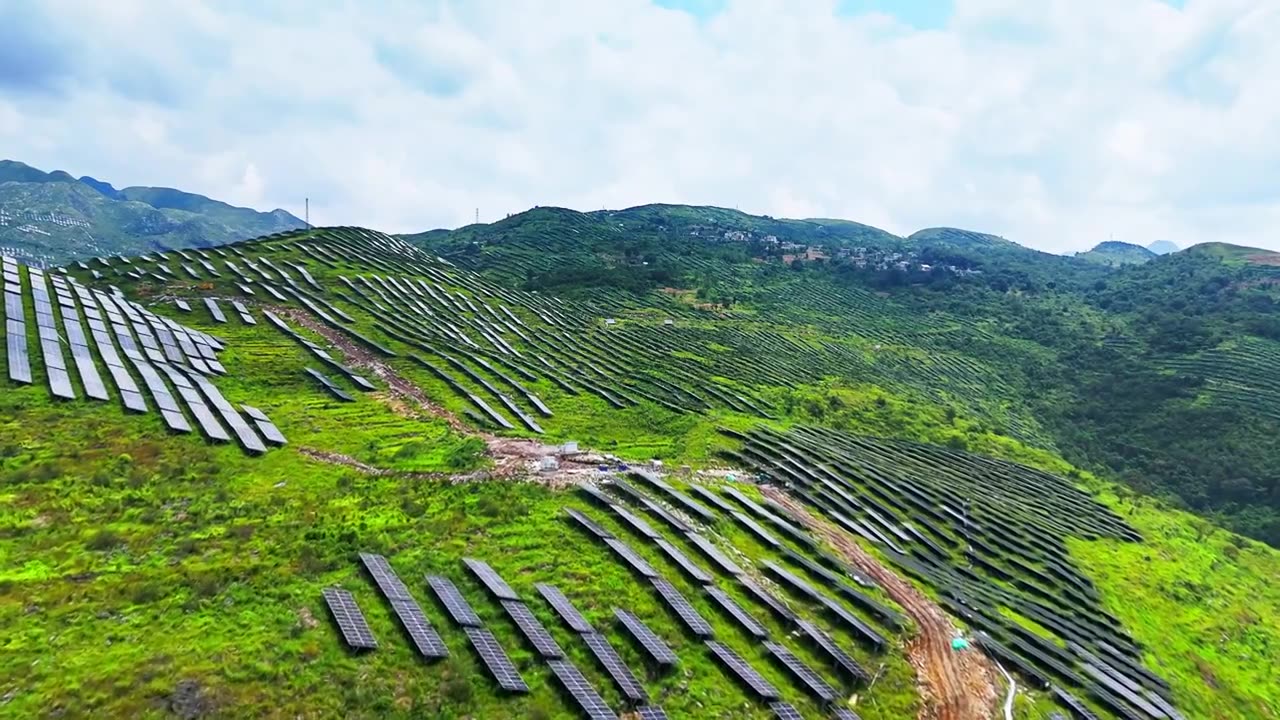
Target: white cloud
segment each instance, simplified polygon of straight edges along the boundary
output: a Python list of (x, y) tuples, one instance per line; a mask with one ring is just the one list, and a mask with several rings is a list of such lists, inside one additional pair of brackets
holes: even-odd
[(1280, 4), (1245, 0), (1188, 0), (1181, 11), (1156, 0), (958, 0), (946, 28), (921, 32), (886, 15), (836, 16), (836, 1), (730, 0), (722, 12), (704, 21), (639, 0), (541, 2), (391, 2), (356, 11), (298, 3), (259, 13), (250, 2), (59, 1), (40, 4), (41, 17), (10, 27), (44, 27), (62, 47), (45, 68), (29, 62), (30, 87), (0, 71), (0, 155), (126, 184), (168, 185), (232, 201), (301, 211), (303, 197), (311, 196), (313, 220), (407, 231), (471, 223), (476, 206), (488, 221), (539, 204), (591, 209), (657, 202), (710, 203), (766, 214), (840, 217), (875, 224), (901, 234), (944, 223), (991, 232), (1046, 250), (1082, 249), (1108, 237), (1136, 242), (1219, 240), (1280, 248), (1274, 229), (1280, 208), (1280, 95), (1270, 89), (1280, 72)]

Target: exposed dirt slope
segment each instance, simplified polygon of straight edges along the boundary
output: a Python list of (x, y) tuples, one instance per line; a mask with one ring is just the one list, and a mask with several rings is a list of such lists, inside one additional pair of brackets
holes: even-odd
[(810, 531), (833, 547), (853, 567), (873, 578), (916, 624), (918, 633), (907, 643), (906, 650), (909, 660), (916, 669), (922, 702), (918, 720), (988, 720), (995, 717), (997, 696), (996, 669), (988, 658), (977, 650), (955, 651), (951, 649), (953, 626), (945, 612), (925, 595), (862, 549), (847, 533), (831, 523), (811, 513), (799, 502), (778, 488), (764, 486), (761, 492), (783, 505), (804, 522)]

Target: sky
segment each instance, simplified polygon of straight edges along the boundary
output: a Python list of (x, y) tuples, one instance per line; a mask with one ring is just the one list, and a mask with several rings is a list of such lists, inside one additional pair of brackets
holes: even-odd
[(261, 209), (281, 207), (301, 216), (307, 196), (314, 224), (356, 224), (396, 233), (496, 220), (539, 204), (591, 210), (661, 202), (715, 205), (783, 217), (832, 217), (860, 221), (900, 234), (942, 225), (988, 232), (1055, 253), (1080, 250), (1109, 239), (1138, 243), (1219, 241), (1280, 249), (1280, 9), (1269, 0), (386, 0), (379, 2), (216, 0), (12, 0), (0, 3), (0, 157), (128, 185), (166, 185)]

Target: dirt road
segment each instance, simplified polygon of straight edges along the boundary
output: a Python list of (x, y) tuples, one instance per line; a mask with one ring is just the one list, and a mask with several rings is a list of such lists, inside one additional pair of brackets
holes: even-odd
[(873, 578), (916, 624), (918, 633), (907, 642), (906, 651), (909, 661), (916, 670), (922, 703), (917, 720), (988, 720), (996, 716), (997, 688), (995, 667), (986, 656), (977, 650), (955, 651), (951, 649), (953, 625), (943, 610), (908, 582), (863, 550), (849, 535), (833, 524), (811, 512), (802, 504), (778, 488), (762, 487), (762, 493), (783, 505), (801, 519), (810, 531), (833, 547), (851, 566)]

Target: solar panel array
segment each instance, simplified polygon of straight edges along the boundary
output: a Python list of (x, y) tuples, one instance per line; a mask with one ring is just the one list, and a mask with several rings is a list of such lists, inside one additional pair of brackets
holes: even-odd
[(110, 396), (99, 372), (89, 347), (89, 342), (83, 328), (80, 310), (65, 278), (61, 276), (53, 276), (51, 280), (60, 305), (66, 339), (71, 350), (73, 361), (87, 397), (97, 400), (109, 400)]
[(524, 603), (518, 600), (501, 600), (504, 609), (538, 653), (545, 658), (560, 658), (564, 656), (563, 651), (547, 630)]
[(739, 655), (730, 648), (719, 641), (707, 640), (706, 644), (716, 658), (740, 680), (745, 686), (762, 699), (774, 699), (779, 697), (779, 693), (775, 687)]
[(543, 583), (539, 583), (534, 586), (560, 616), (576, 633), (591, 633), (595, 632), (594, 628), (559, 589), (554, 586)]
[(323, 597), (348, 646), (354, 649), (373, 649), (378, 646), (363, 614), (349, 591), (340, 588), (330, 587), (323, 590)]
[(712, 585), (707, 585), (704, 590), (710, 597), (750, 635), (759, 640), (763, 640), (770, 635), (761, 623), (742, 607), (731, 597), (722, 590)]
[(791, 704), (784, 702), (775, 702), (770, 704), (770, 709), (778, 720), (804, 720), (799, 711)]
[(562, 660), (550, 660), (548, 664), (561, 684), (579, 705), (585, 715), (592, 720), (617, 720), (617, 716), (571, 661)]
[(660, 577), (653, 577), (650, 581), (666, 603), (693, 634), (702, 637), (708, 637), (715, 635), (712, 626), (699, 614), (682, 594), (668, 581)]
[(823, 702), (833, 702), (839, 697), (839, 693), (816, 672), (782, 645), (774, 642), (765, 642), (766, 646), (773, 657), (796, 677), (807, 688), (809, 692)]
[(528, 686), (493, 634), (483, 627), (467, 626), (463, 629), (481, 659), (497, 682), (499, 689), (515, 693), (526, 693), (530, 691)]
[(419, 652), (426, 658), (440, 658), (447, 657), (449, 653), (441, 637), (429, 621), (407, 587), (396, 574), (385, 557), (370, 553), (361, 553), (359, 557), (381, 593), (391, 605), (393, 612)]
[(23, 299), (21, 279), (16, 261), (6, 256), (3, 261), (7, 356), (9, 377), (13, 382), (29, 384), (33, 382), (28, 350), (24, 303)]
[(628, 611), (615, 608), (614, 615), (626, 630), (630, 633), (646, 652), (656, 665), (663, 666), (673, 666), (679, 661), (673, 650), (638, 617)]
[(50, 391), (53, 396), (69, 400), (77, 399), (77, 395), (72, 385), (62, 348), (57, 326), (54, 307), (49, 294), (46, 277), (42, 271), (29, 267), (28, 272), (37, 319), (37, 330)]
[(437, 575), (427, 575), (426, 578), (429, 585), (454, 621), (460, 625), (472, 627), (479, 627), (483, 625), (482, 621), (450, 579)]
[(463, 558), (464, 565), (471, 570), (493, 595), (501, 600), (521, 600), (520, 596), (485, 562), (472, 558)]
[[(247, 452), (254, 454), (266, 451), (259, 432), (269, 433), (271, 444), (283, 444), (283, 437), (271, 423), (246, 422), (227, 402), (210, 378), (228, 373), (215, 354), (223, 349), (221, 342), (203, 332), (189, 328), (126, 299), (114, 284), (108, 292), (89, 288), (63, 271), (51, 272), (27, 268), (30, 303), (34, 307), (41, 362), (51, 396), (66, 400), (86, 399), (104, 401), (112, 398), (107, 376), (115, 386), (126, 411), (145, 414), (152, 409), (145, 396), (149, 393), (165, 427), (176, 433), (193, 433), (192, 416), (206, 440), (223, 443), (234, 437)], [(34, 382), (28, 343), (21, 267), (13, 258), (3, 257), (7, 357), (10, 379), (25, 384)], [(118, 268), (140, 278), (139, 266), (122, 259)], [(175, 301), (171, 307), (182, 308), (187, 303)]]
[(597, 633), (585, 633), (582, 638), (598, 661), (617, 685), (619, 689), (627, 700), (634, 703), (644, 702), (648, 700), (647, 692), (618, 653), (604, 636)]

